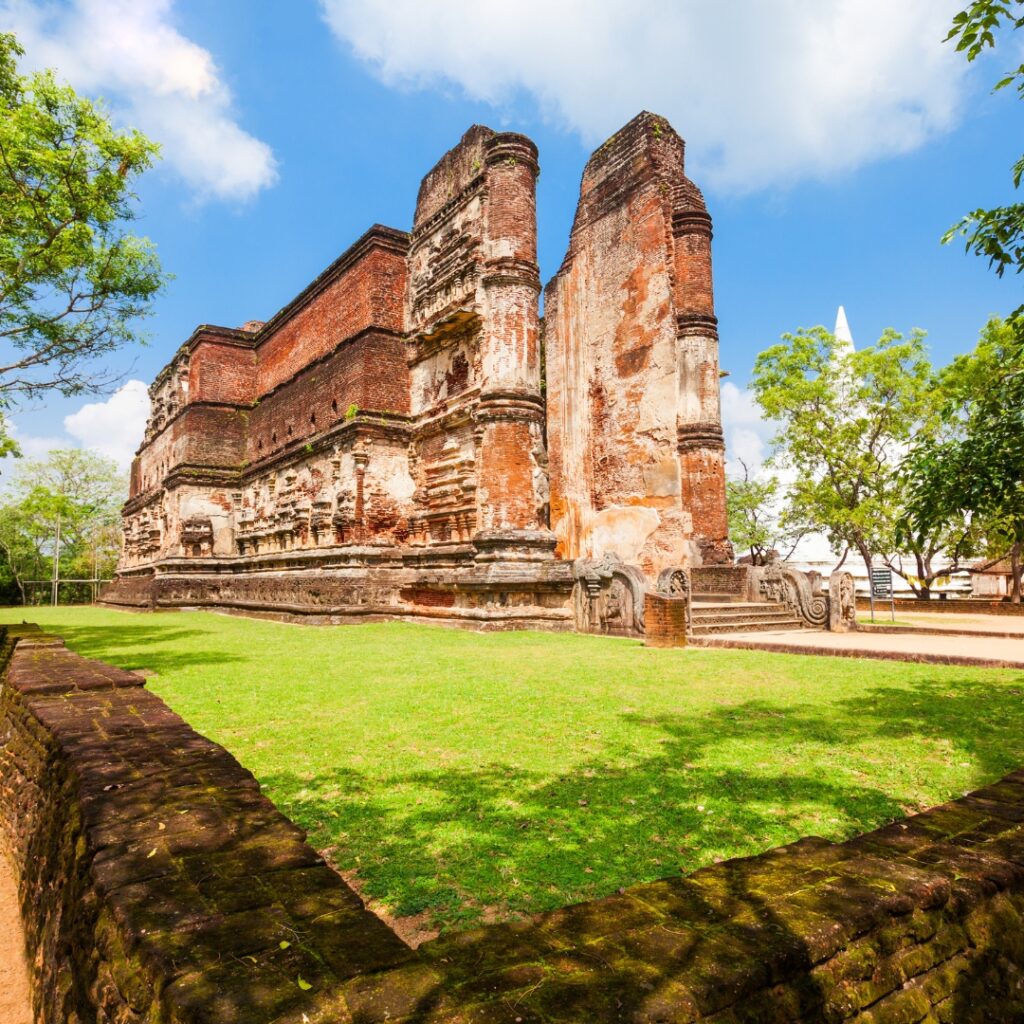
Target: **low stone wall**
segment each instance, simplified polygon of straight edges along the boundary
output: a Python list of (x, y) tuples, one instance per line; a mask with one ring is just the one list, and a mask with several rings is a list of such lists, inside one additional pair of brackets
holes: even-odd
[(1024, 771), (975, 793), (839, 845), (811, 837), (756, 857), (735, 860), (534, 918), (462, 933), (410, 950), (370, 913), (264, 797), (254, 779), (226, 751), (195, 733), (131, 674), (74, 656), (55, 640), (38, 635), (18, 642), (0, 702), (0, 837), (17, 866), (40, 1022), (183, 1024), (190, 1022), (308, 1024), (582, 1022), (781, 1022), (1012, 1021), (1024, 1017)]
[[(17, 642), (0, 699), (0, 837), (18, 872), (29, 960), (34, 972), (36, 1016), (47, 1024), (213, 1021), (301, 1022), (314, 1004), (324, 1010), (343, 981), (402, 964), (414, 955), (360, 900), (304, 841), (303, 833), (261, 796), (255, 779), (224, 749), (198, 735), (132, 674), (70, 653), (58, 640), (39, 634)], [(348, 1020), (343, 1011), (317, 1020)]]
[(177, 572), (121, 574), (103, 588), (100, 595), (101, 604), (133, 609), (213, 608), (320, 624), (405, 619), (485, 630), (520, 629), (568, 630), (573, 628), (573, 578), (569, 562), (477, 563), (463, 550), (462, 563), (442, 569), (382, 565), (371, 568), (322, 564), (304, 552), (295, 557), (296, 565), (284, 569), (271, 560), (259, 573), (242, 561), (221, 560), (218, 572), (199, 572), (204, 563), (182, 561)]
[[(896, 614), (903, 612), (951, 613), (962, 614), (1024, 615), (1024, 604), (1015, 604), (1008, 601), (981, 599), (939, 599), (921, 600), (914, 598), (901, 598), (897, 597), (894, 602)], [(888, 614), (890, 609), (889, 600), (877, 599), (875, 603), (876, 618), (881, 614)], [(871, 606), (870, 599), (857, 595), (857, 611), (869, 611)]]

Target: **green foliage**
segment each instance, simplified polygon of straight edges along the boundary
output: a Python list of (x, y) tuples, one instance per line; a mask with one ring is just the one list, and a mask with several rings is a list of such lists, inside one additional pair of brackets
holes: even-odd
[(53, 389), (67, 395), (96, 390), (112, 381), (91, 366), (98, 357), (139, 339), (135, 325), (165, 281), (152, 242), (124, 229), (135, 216), (134, 180), (154, 162), (159, 148), (139, 132), (114, 130), (104, 109), (57, 82), (51, 71), (19, 76), (15, 62), (23, 52), (12, 35), (0, 34), (0, 353), (0, 409), (19, 397), (39, 395)]
[(942, 374), (942, 388), (945, 400), (941, 410), (943, 429), (938, 435), (919, 437), (903, 463), (903, 481), (914, 495), (903, 524), (906, 531), (929, 529), (946, 522), (969, 520), (997, 554), (1008, 553), (1017, 563), (1013, 598), (1019, 602), (1021, 586), (1019, 562), (1024, 542), (1024, 327), (1021, 321), (993, 319), (986, 325), (975, 351), (957, 358)]
[[(96, 574), (109, 578), (115, 568), (120, 546), (120, 507), (127, 494), (127, 482), (111, 460), (87, 451), (71, 449), (51, 451), (45, 458), (20, 463), (9, 491), (0, 498), (0, 554), (7, 577), (16, 587), (23, 604), (44, 597), (41, 588), (26, 588), (26, 580), (48, 580), (52, 575), (58, 522), (61, 536), (60, 573), (62, 577), (86, 579)], [(62, 600), (73, 596), (67, 589), (61, 589)], [(88, 588), (79, 588), (79, 597), (88, 597)]]
[[(943, 242), (947, 243), (956, 237), (964, 237), (966, 250), (985, 257), (1000, 277), (1008, 269), (1024, 270), (1024, 203), (1016, 203), (987, 210), (979, 208), (966, 215), (943, 235)], [(975, 0), (955, 17), (946, 40), (956, 40), (956, 50), (965, 54), (968, 61), (974, 61), (985, 49), (995, 49), (998, 32), (1015, 30), (1024, 26), (1024, 0)], [(996, 82), (996, 91), (1014, 84), (1020, 98), (1024, 98), (1024, 62)], [(1014, 188), (1019, 188), (1024, 172), (1024, 155), (1015, 163), (1012, 173)]]
[(360, 410), (356, 403), (352, 403), (347, 407), (345, 414), (345, 420), (350, 421), (354, 420)]
[(782, 520), (779, 482), (775, 475), (752, 479), (748, 467), (741, 461), (744, 472), (743, 478), (729, 478), (726, 482), (726, 496), (730, 539), (737, 554), (748, 553), (753, 564), (764, 564), (769, 553), (783, 546), (792, 549), (806, 531), (789, 528)]
[(783, 336), (783, 342), (760, 353), (754, 365), (752, 389), (767, 418), (779, 422), (771, 463), (795, 471), (787, 498), (787, 520), (826, 534), (836, 553), (854, 548), (869, 566), (874, 555), (891, 553), (900, 505), (895, 482), (903, 446), (935, 422), (933, 378), (921, 331), (915, 330), (907, 338), (888, 328), (876, 344), (856, 351), (839, 342), (823, 326)]
[[(256, 775), (268, 794), (342, 870), (354, 872), (369, 897), (398, 915), (421, 913), (446, 928), (543, 910), (614, 893), (619, 887), (689, 872), (720, 858), (751, 854), (811, 834), (839, 841), (998, 778), (1024, 761), (1024, 714), (1019, 672), (723, 650), (653, 651), (623, 639), (531, 632), (479, 634), (397, 622), (328, 628), (199, 613), (142, 616), (91, 608), (44, 608), (30, 615), (86, 656), (156, 673), (147, 684), (198, 730), (226, 747)], [(14, 608), (2, 618), (20, 622), (25, 612)]]

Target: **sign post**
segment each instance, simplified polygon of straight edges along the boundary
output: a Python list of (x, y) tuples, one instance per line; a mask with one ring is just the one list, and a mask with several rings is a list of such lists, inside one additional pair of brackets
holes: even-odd
[(870, 569), (869, 589), (871, 620), (875, 622), (875, 599), (888, 600), (890, 604), (891, 620), (895, 621), (893, 577), (891, 568), (886, 567)]

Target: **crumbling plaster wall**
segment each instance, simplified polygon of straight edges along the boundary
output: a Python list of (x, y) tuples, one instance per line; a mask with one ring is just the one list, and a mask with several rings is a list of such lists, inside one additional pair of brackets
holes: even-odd
[[(580, 200), (565, 261), (544, 294), (549, 457), (551, 464), (551, 519), (562, 558), (599, 557), (610, 551), (639, 564), (650, 577), (669, 565), (701, 564), (709, 542), (725, 544), (724, 479), (718, 398), (718, 363), (710, 272), (710, 226), (699, 191), (684, 178), (683, 141), (664, 120), (645, 112), (597, 149), (583, 173)], [(680, 454), (680, 439), (692, 422), (706, 425), (696, 457)], [(718, 503), (722, 514), (709, 514)]]

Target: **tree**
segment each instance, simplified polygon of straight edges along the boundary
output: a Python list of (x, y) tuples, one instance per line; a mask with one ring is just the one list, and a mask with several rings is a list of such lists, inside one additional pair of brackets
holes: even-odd
[[(946, 398), (941, 413), (945, 434), (918, 439), (904, 463), (903, 478), (914, 494), (903, 523), (905, 533), (932, 529), (944, 522), (967, 522), (992, 550), (1009, 554), (1013, 575), (1012, 601), (1021, 602), (1021, 567), (1024, 537), (1024, 306), (1020, 306), (1005, 320), (989, 321), (973, 354), (958, 357), (942, 375)], [(945, 243), (958, 236), (966, 237), (966, 250), (987, 257), (991, 266), (1001, 277), (1007, 268), (1024, 269), (1024, 204), (1018, 203), (989, 210), (975, 209), (944, 235)], [(975, 0), (955, 17), (947, 39), (956, 39), (956, 49), (973, 62), (985, 49), (994, 49), (998, 32), (1024, 27), (1024, 0)], [(1024, 99), (1024, 63), (997, 81), (996, 90), (1013, 85)], [(1024, 155), (1013, 167), (1013, 187), (1018, 188), (1024, 175)]]
[(1021, 602), (1021, 563), (1024, 550), (1024, 349), (1018, 324), (996, 318), (987, 324), (973, 353), (957, 357), (942, 375), (943, 404), (940, 411), (945, 432), (918, 440), (903, 461), (903, 480), (913, 494), (903, 526), (905, 530), (930, 530), (944, 522), (969, 522), (984, 537), (991, 552), (1009, 555), (1013, 569), (1013, 602)]
[(0, 554), (3, 560), (5, 598), (16, 596), (21, 604), (28, 604), (26, 585), (27, 580), (40, 579), (47, 571), (46, 559), (38, 543), (37, 526), (29, 515), (16, 503), (0, 504)]
[(890, 559), (901, 502), (896, 480), (901, 456), (914, 433), (929, 428), (935, 418), (933, 376), (920, 331), (914, 330), (907, 339), (888, 328), (875, 345), (855, 351), (821, 327), (784, 335), (781, 343), (761, 353), (755, 363), (752, 386), (756, 399), (767, 418), (779, 422), (771, 463), (795, 471), (788, 495), (787, 519), (826, 534), (836, 553), (851, 548), (858, 551), (869, 571), (876, 554)]
[[(966, 250), (988, 258), (990, 265), (1000, 277), (1007, 268), (1015, 268), (1019, 274), (1024, 268), (1024, 203), (1016, 203), (1001, 207), (974, 210), (946, 232), (942, 241), (947, 242), (958, 236), (966, 238)], [(973, 62), (985, 49), (995, 49), (997, 33), (1006, 28), (1012, 30), (1024, 27), (1024, 0), (976, 0), (955, 16), (947, 40), (956, 40), (956, 50), (965, 53), (968, 61)], [(1020, 97), (1024, 100), (1024, 62), (997, 82), (995, 91), (1014, 85)], [(1024, 174), (1024, 154), (1012, 168), (1013, 188), (1019, 188)], [(1024, 317), (1024, 306), (1016, 312)]]
[(742, 478), (727, 478), (726, 493), (730, 539), (737, 551), (747, 550), (753, 565), (765, 564), (769, 553), (784, 545), (789, 549), (785, 558), (790, 557), (806, 530), (790, 528), (784, 523), (780, 507), (779, 480), (774, 476), (752, 477), (748, 465), (739, 459), (743, 472)]
[(111, 460), (84, 450), (52, 450), (45, 459), (28, 461), (19, 466), (9, 493), (0, 507), (0, 555), (24, 602), (32, 595), (26, 593), (25, 581), (48, 579), (53, 575), (58, 529), (60, 533), (60, 575), (90, 579), (96, 570), (109, 573), (116, 561), (120, 543), (119, 510), (127, 492), (127, 482)]
[(99, 390), (113, 382), (112, 376), (94, 368), (94, 360), (138, 339), (135, 325), (165, 281), (152, 242), (125, 229), (135, 215), (134, 180), (154, 162), (159, 148), (136, 130), (116, 131), (102, 107), (78, 95), (49, 71), (20, 76), (15, 62), (24, 53), (12, 34), (0, 34), (0, 355), (0, 414), (19, 398), (37, 396), (55, 389), (66, 396)]

